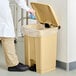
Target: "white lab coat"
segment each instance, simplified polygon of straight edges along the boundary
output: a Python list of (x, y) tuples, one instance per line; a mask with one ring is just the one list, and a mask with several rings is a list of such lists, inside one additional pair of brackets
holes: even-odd
[[(10, 8), (9, 3), (9, 1), (7, 0), (0, 0), (0, 37), (15, 37), (15, 33), (13, 21)], [(21, 8), (25, 9), (27, 12), (29, 9), (30, 8), (26, 6), (26, 4), (25, 0), (14, 0), (19, 4), (17, 5), (21, 6)]]

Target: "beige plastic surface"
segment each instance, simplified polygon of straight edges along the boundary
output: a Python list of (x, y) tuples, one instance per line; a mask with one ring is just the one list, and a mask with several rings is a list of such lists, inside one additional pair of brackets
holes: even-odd
[(48, 23), (48, 24), (56, 27), (59, 26), (59, 23), (56, 15), (51, 5), (49, 5), (38, 3), (31, 2), (31, 4), (36, 13), (37, 19), (39, 22), (45, 24), (43, 23)]
[(55, 33), (46, 37), (36, 37), (24, 36), (25, 47), (24, 45), (25, 49), (25, 63), (30, 66), (34, 64), (36, 64), (36, 69), (38, 73), (43, 74), (47, 72), (49, 72), (56, 69), (56, 56), (57, 42), (57, 33)]
[[(35, 30), (38, 30), (37, 33), (42, 33), (41, 34), (40, 36), (34, 36), (36, 35), (32, 36), (33, 34), (32, 33), (36, 33), (35, 31), (31, 33), (32, 34), (31, 36), (27, 34), (24, 34), (24, 40), (25, 54), (25, 64), (30, 65), (28, 66), (33, 66), (31, 65), (36, 64), (36, 69), (38, 73), (42, 74), (50, 71), (55, 70), (56, 66), (56, 56), (57, 42), (57, 31), (56, 33), (57, 29), (54, 29), (57, 27), (53, 28), (52, 28), (47, 29), (47, 32), (46, 34), (46, 29), (41, 29), (40, 31), (38, 26), (40, 25), (31, 25), (33, 26), (29, 25), (27, 26), (26, 26), (22, 27), (26, 30), (26, 28), (24, 27), (31, 27), (29, 29), (30, 31), (33, 27)], [(49, 31), (48, 32), (49, 29), (51, 30)], [(49, 32), (50, 32), (52, 33), (50, 34)], [(48, 33), (49, 35), (47, 35)]]
[[(43, 25), (39, 24), (24, 26), (23, 25), (24, 35), (24, 39), (25, 55), (25, 64), (30, 65), (28, 66), (33, 66), (31, 65), (36, 64), (36, 69), (38, 73), (42, 74), (56, 69), (56, 58), (57, 42), (57, 31), (58, 31), (57, 27), (59, 24), (59, 23), (56, 16), (54, 11), (52, 7), (48, 5), (37, 3), (31, 3), (32, 7), (34, 8), (36, 12), (37, 18), (39, 21), (39, 22), (43, 24)], [(47, 28), (46, 28), (43, 26), (46, 22), (47, 23), (50, 25), (52, 25), (55, 27)]]

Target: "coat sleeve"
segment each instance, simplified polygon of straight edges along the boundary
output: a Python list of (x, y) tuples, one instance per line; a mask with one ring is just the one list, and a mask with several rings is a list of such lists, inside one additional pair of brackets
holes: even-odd
[(22, 8), (27, 11), (29, 11), (30, 8), (26, 5), (26, 1), (24, 0), (15, 0), (18, 5)]

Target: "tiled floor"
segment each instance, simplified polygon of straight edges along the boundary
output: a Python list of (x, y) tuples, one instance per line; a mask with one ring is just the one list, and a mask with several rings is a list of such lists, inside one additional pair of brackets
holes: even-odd
[[(35, 72), (30, 71), (22, 72), (8, 72), (7, 69), (5, 62), (3, 51), (1, 44), (0, 42), (0, 76), (76, 76), (76, 70), (68, 72), (64, 70), (58, 68), (54, 71), (41, 75)], [(24, 48), (22, 47), (24, 47), (23, 43), (23, 39), (21, 38), (19, 38), (16, 45), (17, 54), (19, 58), (20, 61), (24, 63)]]

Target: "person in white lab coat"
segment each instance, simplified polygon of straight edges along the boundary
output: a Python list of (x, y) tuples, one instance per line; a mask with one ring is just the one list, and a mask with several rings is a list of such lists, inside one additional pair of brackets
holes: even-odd
[[(13, 21), (10, 8), (9, 3), (9, 1), (7, 0), (0, 0), (0, 37), (2, 42), (3, 50), (4, 48), (5, 59), (8, 67), (8, 71), (25, 71), (29, 69), (29, 67), (28, 66), (21, 63), (20, 63), (16, 54), (14, 42), (15, 34)], [(26, 4), (25, 0), (15, 0), (18, 5), (22, 8), (30, 13), (34, 13), (34, 10), (28, 7)]]

